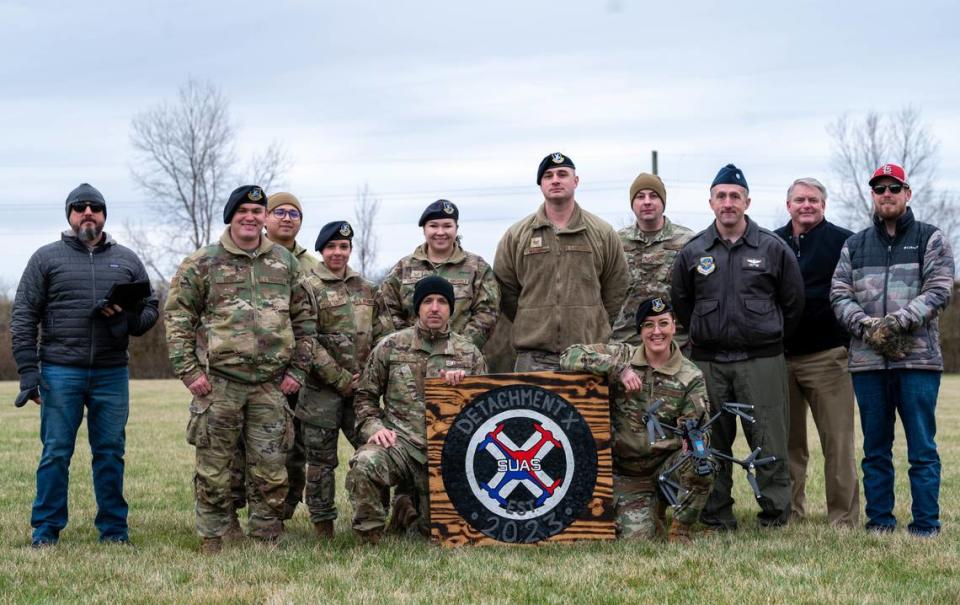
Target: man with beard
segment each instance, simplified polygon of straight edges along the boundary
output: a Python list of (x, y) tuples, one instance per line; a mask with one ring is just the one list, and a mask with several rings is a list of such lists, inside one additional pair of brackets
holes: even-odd
[(37, 489), (31, 518), (33, 547), (55, 545), (68, 519), (68, 472), (79, 426), (86, 411), (92, 457), (93, 485), (97, 503), (96, 525), (102, 542), (129, 543), (127, 519), (128, 507), (123, 495), (125, 427), (129, 412), (128, 337), (143, 335), (158, 319), (158, 300), (151, 295), (128, 309), (104, 302), (113, 284), (149, 281), (143, 264), (131, 250), (116, 243), (103, 229), (107, 212), (105, 200), (98, 190), (85, 182), (70, 192), (66, 200), (66, 214), (70, 229), (62, 233), (60, 241), (45, 245), (32, 255), (19, 283), (11, 318), (13, 352), (20, 376), (20, 403), (29, 399), (40, 405), (42, 453), (37, 473)]

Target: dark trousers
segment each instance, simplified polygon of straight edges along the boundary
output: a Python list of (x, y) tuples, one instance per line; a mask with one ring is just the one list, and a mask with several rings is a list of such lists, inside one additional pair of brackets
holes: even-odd
[[(761, 510), (758, 514), (758, 522), (763, 526), (783, 525), (789, 520), (791, 506), (791, 485), (787, 462), (787, 450), (789, 427), (789, 411), (787, 381), (787, 367), (783, 355), (725, 363), (696, 361), (704, 375), (713, 413), (718, 412), (720, 404), (730, 402), (753, 404), (755, 423), (740, 422), (750, 450), (761, 447), (760, 457), (775, 456), (777, 461), (756, 468), (755, 472), (762, 497), (758, 500)], [(703, 524), (735, 529), (738, 524), (733, 513), (732, 480), (732, 463), (722, 462), (719, 466), (713, 489), (701, 515)], [(712, 448), (731, 456), (737, 432), (737, 418), (729, 414), (724, 414), (713, 423), (710, 441)]]

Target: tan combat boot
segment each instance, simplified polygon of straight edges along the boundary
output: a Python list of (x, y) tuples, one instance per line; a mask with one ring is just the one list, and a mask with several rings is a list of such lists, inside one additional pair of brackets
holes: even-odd
[(332, 520), (328, 520), (315, 523), (314, 524), (315, 531), (318, 539), (322, 541), (332, 539), (334, 535), (334, 525)]
[(360, 544), (365, 545), (377, 545), (381, 540), (383, 533), (382, 528), (380, 528), (367, 531), (354, 530)]
[(668, 542), (673, 543), (688, 544), (692, 542), (692, 538), (691, 525), (677, 521), (677, 520), (673, 518), (668, 535)]
[(406, 494), (402, 494), (395, 497), (392, 504), (392, 512), (387, 529), (388, 533), (395, 534), (404, 534), (409, 527), (415, 522), (419, 515), (411, 497)]
[(201, 542), (200, 549), (201, 554), (208, 555), (214, 555), (219, 554), (222, 550), (222, 539), (219, 537), (204, 537)]

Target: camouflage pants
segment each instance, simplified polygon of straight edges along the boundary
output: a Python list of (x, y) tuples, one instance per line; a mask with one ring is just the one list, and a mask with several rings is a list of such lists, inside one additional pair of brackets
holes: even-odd
[(336, 519), (337, 511), (335, 500), (335, 486), (336, 480), (335, 471), (338, 465), (338, 440), (341, 429), (351, 445), (356, 449), (358, 442), (355, 427), (355, 416), (352, 401), (346, 401), (339, 417), (341, 426), (329, 428), (315, 425), (306, 421), (300, 423), (299, 434), (303, 442), (307, 466), (306, 475), (306, 501), (311, 523)]
[[(644, 477), (614, 475), (614, 492), (617, 538), (634, 539), (651, 539), (665, 535), (663, 512), (667, 506), (667, 502), (660, 490), (657, 481), (658, 475), (677, 462), (683, 452), (677, 451), (670, 455), (657, 469), (655, 473)], [(674, 509), (674, 519), (685, 524), (691, 525), (695, 523), (709, 496), (713, 483), (713, 475), (701, 476), (696, 473), (692, 462), (688, 460), (671, 476), (689, 493), (685, 499), (680, 494), (681, 504), (680, 509)]]
[[(300, 434), (300, 421), (295, 416), (294, 421), (295, 440), (293, 445), (287, 453), (286, 463), (288, 478), (288, 494), (285, 501), (287, 507), (294, 509), (303, 498), (306, 477), (305, 468), (306, 462), (304, 446)], [(234, 509), (239, 510), (246, 506), (246, 494), (249, 487), (247, 483), (249, 475), (246, 463), (246, 455), (242, 439), (238, 443), (237, 453), (230, 466), (231, 480), (231, 497)], [(295, 409), (298, 398), (296, 394), (285, 396), (291, 409)]]
[(373, 444), (365, 444), (359, 448), (351, 459), (346, 481), (346, 486), (354, 512), (352, 527), (359, 532), (385, 528), (387, 512), (383, 497), (383, 489), (406, 484), (413, 485), (414, 501), (420, 514), (416, 522), (409, 528), (423, 535), (429, 535), (428, 479), (426, 464), (415, 459), (408, 446), (399, 443), (392, 447), (386, 448)]
[(536, 350), (518, 350), (514, 368), (515, 372), (556, 371), (560, 369), (559, 354)]
[(287, 494), (286, 453), (293, 441), (292, 415), (277, 385), (273, 383), (249, 385), (229, 381), (218, 376), (209, 376), (213, 391), (206, 396), (194, 398), (191, 404), (191, 416), (187, 430), (188, 441), (196, 446), (195, 494), (196, 500), (196, 530), (203, 537), (222, 536), (227, 530), (233, 503), (231, 497), (231, 466), (236, 458), (237, 444), (243, 441), (249, 475), (249, 534), (254, 537), (271, 538), (280, 532), (284, 498)]

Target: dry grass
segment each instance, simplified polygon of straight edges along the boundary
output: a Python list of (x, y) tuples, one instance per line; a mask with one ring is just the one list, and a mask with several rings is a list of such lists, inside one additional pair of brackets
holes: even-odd
[[(36, 407), (17, 410), (5, 402), (0, 411), (0, 602), (238, 602), (312, 602), (619, 603), (628, 601), (734, 603), (956, 603), (960, 592), (960, 534), (957, 530), (960, 450), (960, 377), (946, 377), (938, 415), (943, 473), (941, 498), (944, 533), (936, 540), (917, 540), (901, 531), (891, 536), (872, 536), (860, 531), (835, 531), (826, 526), (822, 481), (815, 470), (808, 483), (809, 521), (778, 531), (752, 530), (755, 510), (741, 476), (736, 485), (742, 530), (734, 535), (700, 539), (691, 547), (643, 543), (586, 543), (570, 546), (443, 549), (419, 542), (392, 538), (379, 548), (358, 548), (349, 532), (349, 509), (340, 484), (341, 516), (333, 543), (318, 548), (303, 510), (289, 524), (285, 541), (273, 550), (246, 543), (229, 547), (220, 558), (205, 558), (196, 554), (191, 487), (193, 450), (184, 442), (187, 392), (175, 381), (135, 381), (128, 432), (127, 487), (133, 548), (99, 545), (92, 523), (94, 512), (85, 429), (81, 429), (70, 492), (71, 521), (56, 548), (36, 551), (29, 548), (29, 512), (34, 492), (34, 472), (40, 449)], [(897, 514), (904, 527), (910, 515), (902, 434), (897, 441)], [(0, 401), (11, 402), (16, 384), (0, 382)], [(811, 468), (816, 470), (823, 461), (812, 452)]]

